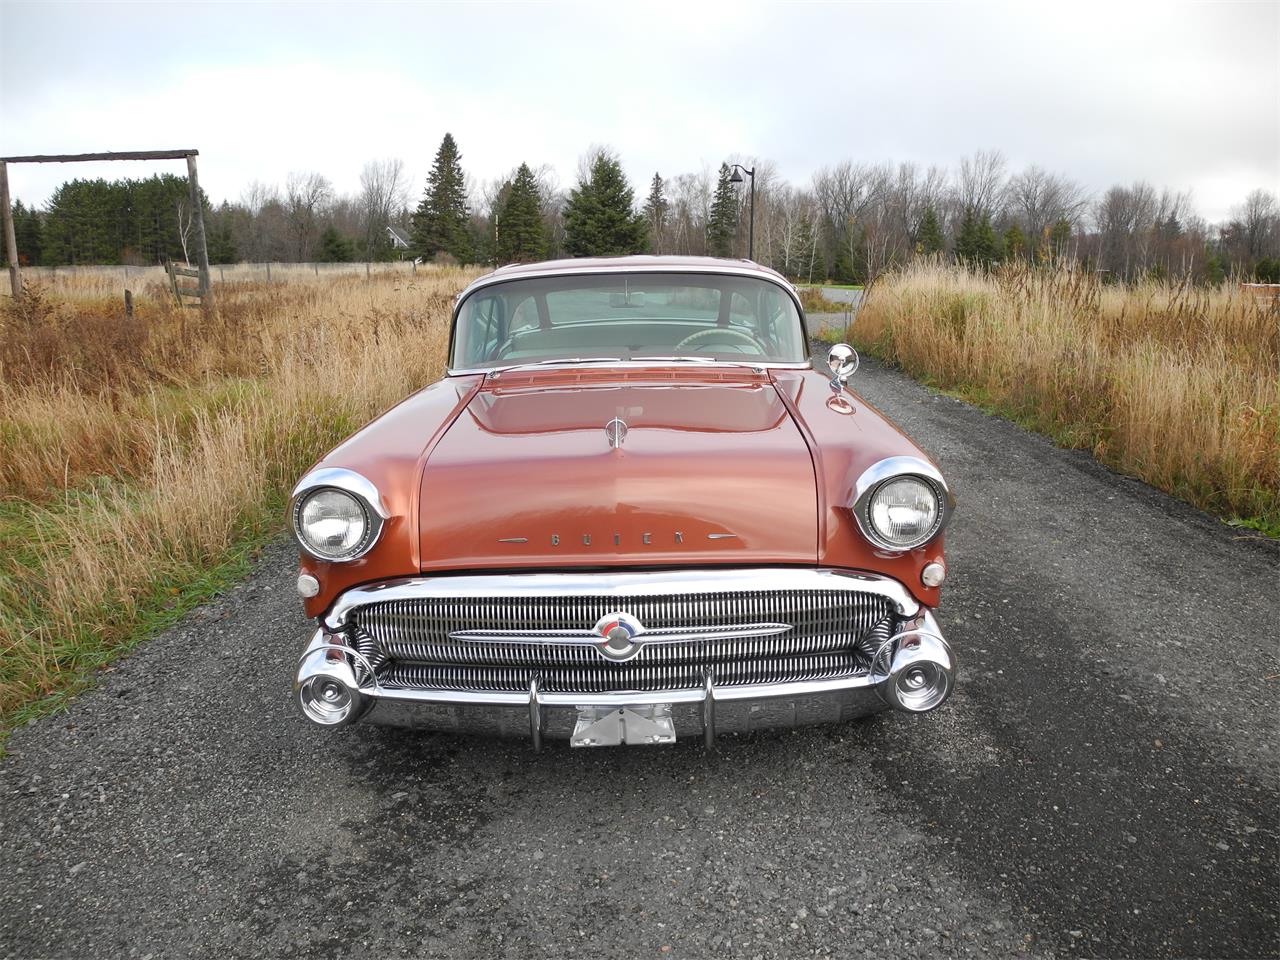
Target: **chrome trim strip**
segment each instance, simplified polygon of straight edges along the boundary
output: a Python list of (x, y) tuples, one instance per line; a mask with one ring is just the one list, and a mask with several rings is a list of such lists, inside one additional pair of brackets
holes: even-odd
[(500, 268), (473, 281), (456, 296), (459, 303), (478, 290), (500, 283), (539, 279), (618, 274), (671, 274), (722, 275), (754, 278), (771, 283), (785, 290), (798, 302), (796, 288), (780, 274), (756, 264), (739, 266), (729, 263), (709, 263), (705, 265), (688, 263), (674, 264), (632, 262), (613, 265), (580, 266), (570, 265), (554, 270), (513, 270), (504, 274)]
[[(515, 369), (534, 371), (541, 370), (555, 370), (568, 368), (585, 369), (615, 368), (621, 365), (643, 368), (689, 369), (690, 365), (683, 361), (663, 362), (624, 359), (593, 362), (566, 361), (562, 364), (552, 362), (533, 366), (522, 364), (457, 369), (451, 368), (446, 369), (446, 376), (492, 375)], [(728, 360), (697, 364), (694, 369), (709, 367), (722, 367), (765, 371), (771, 369), (813, 369), (812, 360), (801, 362), (744, 362)]]
[[(645, 629), (631, 638), (634, 644), (655, 643), (667, 644), (717, 640), (745, 639), (775, 636), (794, 630), (793, 624), (761, 623), (687, 630), (680, 628), (667, 628)], [(485, 630), (453, 631), (448, 634), (449, 640), (488, 643), (496, 643), (572, 645), (592, 645), (602, 643), (605, 638), (590, 630), (542, 630), (495, 629)]]
[[(878, 461), (863, 471), (854, 484), (854, 501), (851, 507), (855, 520), (864, 537), (879, 548), (897, 553), (905, 553), (924, 545), (940, 534), (946, 526), (955, 507), (955, 499), (942, 474), (935, 465), (921, 458), (908, 456), (895, 456)], [(905, 547), (887, 542), (877, 533), (867, 514), (870, 499), (878, 487), (888, 480), (905, 476), (913, 476), (925, 481), (938, 494), (941, 507), (938, 520), (928, 536), (913, 546)]]
[(291, 501), (304, 493), (320, 487), (333, 487), (358, 496), (368, 504), (382, 520), (389, 519), (390, 514), (376, 486), (361, 474), (346, 468), (327, 467), (313, 470), (305, 475), (297, 484), (289, 496)]
[[(701, 685), (695, 688), (659, 691), (629, 691), (605, 693), (556, 693), (539, 691), (538, 702), (543, 707), (558, 707), (601, 706), (605, 707), (646, 706), (675, 703), (704, 703), (705, 687)], [(714, 686), (714, 698), (718, 701), (750, 700), (801, 697), (806, 695), (874, 687), (885, 679), (863, 674), (842, 678), (767, 684)], [(424, 703), (527, 707), (529, 700), (528, 691), (475, 691), (439, 689), (384, 688), (376, 696), (380, 699)]]
[(741, 592), (764, 589), (801, 591), (836, 590), (882, 596), (893, 604), (898, 617), (914, 616), (921, 606), (901, 583), (885, 576), (834, 569), (785, 568), (733, 569), (699, 568), (690, 570), (607, 573), (536, 573), (403, 578), (351, 589), (339, 595), (322, 622), (331, 631), (345, 630), (352, 610), (375, 602), (420, 598), (459, 599), (486, 597), (547, 597), (584, 595), (619, 598), (714, 592)]

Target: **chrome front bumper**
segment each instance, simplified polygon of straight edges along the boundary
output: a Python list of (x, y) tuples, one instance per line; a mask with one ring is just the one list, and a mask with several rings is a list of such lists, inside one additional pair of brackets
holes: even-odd
[[(641, 692), (571, 693), (541, 691), (535, 678), (524, 691), (502, 691), (387, 688), (379, 684), (373, 666), (339, 636), (318, 628), (300, 659), (294, 689), (306, 716), (321, 725), (339, 727), (358, 721), (451, 732), (528, 737), (537, 749), (545, 739), (567, 739), (579, 746), (595, 742), (582, 733), (585, 725), (611, 711), (621, 711), (635, 721), (631, 726), (649, 735), (650, 727), (639, 721), (666, 717), (677, 736), (701, 735), (709, 747), (717, 735), (769, 728), (840, 722), (893, 708), (906, 712), (926, 712), (944, 703), (954, 686), (955, 665), (952, 653), (931, 611), (921, 606), (882, 647), (867, 674), (839, 678), (790, 682), (717, 685), (709, 672), (699, 688)], [(642, 740), (621, 739), (612, 742), (655, 742), (647, 736)]]

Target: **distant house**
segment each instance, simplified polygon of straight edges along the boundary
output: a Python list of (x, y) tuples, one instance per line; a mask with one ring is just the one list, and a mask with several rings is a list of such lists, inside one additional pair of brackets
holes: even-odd
[(393, 249), (397, 251), (398, 255), (403, 258), (404, 253), (410, 250), (411, 245), (408, 233), (402, 228), (391, 226), (387, 226), (386, 230)]

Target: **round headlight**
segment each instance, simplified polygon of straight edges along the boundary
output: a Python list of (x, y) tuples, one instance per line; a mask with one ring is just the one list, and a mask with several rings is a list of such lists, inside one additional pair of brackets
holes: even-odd
[(878, 486), (867, 503), (866, 514), (870, 526), (885, 545), (897, 549), (910, 549), (925, 543), (936, 533), (942, 519), (942, 505), (940, 497), (933, 485), (918, 477), (907, 476), (888, 480)]
[(321, 488), (301, 496), (294, 507), (294, 522), (295, 532), (304, 549), (321, 559), (330, 560), (352, 559), (368, 545), (373, 529), (369, 512), (360, 499), (349, 493), (333, 488)]

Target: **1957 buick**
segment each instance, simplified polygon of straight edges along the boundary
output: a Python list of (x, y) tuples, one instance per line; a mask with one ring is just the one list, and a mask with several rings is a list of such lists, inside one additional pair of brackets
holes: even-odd
[(294, 691), (305, 717), (329, 728), (361, 721), (447, 730), (566, 739), (577, 746), (667, 742), (759, 728), (840, 721), (888, 708), (919, 713), (942, 705), (954, 687), (954, 660), (933, 613), (945, 575), (942, 536), (954, 502), (939, 469), (904, 434), (844, 386), (858, 359), (847, 345), (830, 349), (831, 380), (812, 368), (804, 314), (795, 290), (779, 274), (750, 262), (698, 258), (630, 257), (508, 266), (477, 279), (459, 295), (454, 309), (447, 376), (405, 400), (328, 453), (292, 492), (290, 515), (303, 554), (297, 588), (317, 627), (299, 662)]

